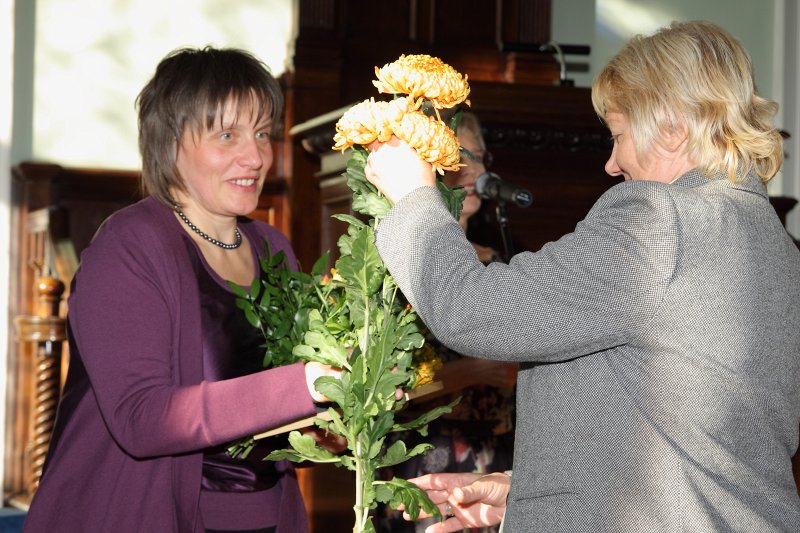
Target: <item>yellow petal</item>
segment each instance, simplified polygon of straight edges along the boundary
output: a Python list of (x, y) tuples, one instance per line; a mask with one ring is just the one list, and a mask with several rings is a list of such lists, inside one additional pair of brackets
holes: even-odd
[(450, 108), (463, 102), (469, 105), (468, 95), (470, 91), (466, 76), (463, 76), (450, 66), (439, 59), (428, 55), (403, 55), (396, 61), (375, 69), (377, 80), (372, 82), (380, 92), (394, 94), (406, 94), (413, 99), (424, 98), (431, 101), (434, 108), (439, 109)]

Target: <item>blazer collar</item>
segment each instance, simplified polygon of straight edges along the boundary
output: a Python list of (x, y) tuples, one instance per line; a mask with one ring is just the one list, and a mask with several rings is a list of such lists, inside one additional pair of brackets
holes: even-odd
[(694, 188), (704, 186), (713, 183), (717, 186), (725, 187), (757, 194), (765, 198), (768, 197), (766, 186), (756, 174), (752, 171), (745, 175), (739, 176), (736, 183), (731, 182), (724, 173), (719, 173), (713, 176), (709, 176), (701, 173), (698, 169), (693, 169), (683, 175), (671, 183), (686, 188)]

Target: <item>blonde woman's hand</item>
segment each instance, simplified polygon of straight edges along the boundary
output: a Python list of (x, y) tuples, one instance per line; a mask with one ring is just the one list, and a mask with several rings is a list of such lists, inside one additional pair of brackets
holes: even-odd
[(431, 165), (420, 158), (416, 151), (405, 142), (393, 136), (388, 142), (382, 143), (376, 141), (369, 145), (370, 153), (365, 168), (365, 174), (367, 178), (377, 189), (394, 203), (415, 189), (424, 186), (436, 187), (436, 178)]
[[(444, 533), (460, 531), (465, 528), (496, 525), (501, 522), (505, 513), (507, 499), (510, 488), (510, 477), (503, 473), (482, 474), (464, 473), (440, 473), (430, 474), (409, 480), (425, 491), (446, 519), (427, 528), (425, 533)], [(421, 513), (420, 518), (429, 516)]]

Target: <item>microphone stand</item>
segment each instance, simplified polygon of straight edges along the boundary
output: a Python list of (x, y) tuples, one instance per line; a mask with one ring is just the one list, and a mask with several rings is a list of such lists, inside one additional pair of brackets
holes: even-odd
[(504, 260), (507, 264), (514, 253), (513, 244), (508, 224), (509, 220), (506, 207), (506, 203), (498, 198), (496, 208), (496, 215), (498, 223), (500, 227), (503, 246), (504, 248)]

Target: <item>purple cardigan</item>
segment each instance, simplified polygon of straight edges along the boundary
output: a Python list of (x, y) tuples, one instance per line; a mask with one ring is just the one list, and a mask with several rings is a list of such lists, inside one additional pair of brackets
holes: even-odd
[[(169, 208), (149, 197), (112, 215), (101, 227), (90, 246), (83, 252), (69, 300), (70, 366), (44, 473), (25, 523), (25, 532), (202, 532), (204, 528), (198, 510), (204, 448), (220, 444), (313, 414), (314, 406), (307, 388), (302, 363), (219, 382), (203, 382), (198, 282), (181, 236), (184, 230)], [(292, 467), (279, 484), (283, 490), (279, 532), (302, 533), (307, 530), (305, 510)], [(241, 220), (239, 227), (260, 255), (268, 238), (273, 253), (282, 249), (292, 261), (296, 260), (287, 238), (275, 228), (257, 221)]]

